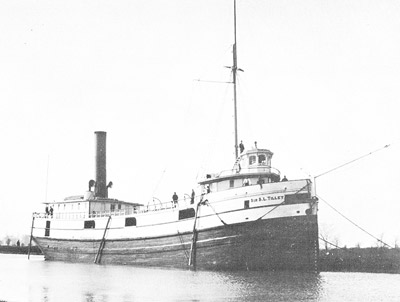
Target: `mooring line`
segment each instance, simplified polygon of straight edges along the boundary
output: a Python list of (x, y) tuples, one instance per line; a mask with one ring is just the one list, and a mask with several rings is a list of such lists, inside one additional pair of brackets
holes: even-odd
[(262, 216), (257, 219), (256, 220), (256, 221), (260, 220), (268, 214), (270, 213), (280, 206), (284, 204), (285, 201), (283, 201), (283, 202), (277, 205), (266, 213), (262, 215)]
[(326, 204), (332, 209), (348, 221), (361, 230), (370, 236), (375, 239), (379, 242), (390, 248), (394, 248), (392, 246), (384, 242), (380, 239), (376, 237), (357, 224), (348, 218), (331, 205), (325, 200), (322, 197), (318, 196), (318, 198), (324, 202)]

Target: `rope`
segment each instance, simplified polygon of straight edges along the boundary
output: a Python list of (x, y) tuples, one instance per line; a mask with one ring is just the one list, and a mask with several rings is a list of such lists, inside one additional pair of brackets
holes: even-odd
[(357, 224), (348, 218), (336, 209), (325, 200), (319, 196), (318, 197), (318, 198), (328, 205), (328, 206), (344, 218), (358, 228), (373, 238), (377, 240), (377, 241), (390, 248), (394, 248), (388, 244), (384, 242), (380, 239), (376, 237)]
[(319, 236), (319, 239), (339, 249), (344, 250), (350, 253), (357, 255), (358, 255), (360, 254), (356, 252), (350, 249), (349, 249), (342, 247), (339, 246), (335, 244), (330, 242), (323, 238), (324, 237)]
[(222, 114), (224, 111), (225, 106), (228, 100), (227, 96), (228, 92), (228, 87), (225, 87), (223, 94), (222, 101), (219, 105), (218, 109), (216, 110), (216, 114), (214, 122), (212, 124), (214, 125), (208, 129), (212, 129), (211, 133), (214, 135), (211, 135), (206, 143), (207, 147), (206, 151), (203, 154), (200, 167), (196, 176), (196, 179), (198, 179), (200, 174), (202, 174), (209, 168), (206, 163), (212, 158), (212, 155), (216, 153), (216, 149), (218, 146), (217, 142), (219, 137), (221, 127), (220, 126), (222, 122)]
[(283, 201), (283, 202), (277, 205), (266, 213), (264, 214), (256, 220), (256, 221), (260, 220), (268, 214), (270, 213), (277, 208), (283, 204), (284, 204), (285, 201)]
[(205, 204), (209, 206), (210, 206), (210, 207), (213, 211), (215, 214), (223, 224), (223, 225), (228, 226), (228, 224), (224, 222), (217, 212), (215, 210), (208, 201), (209, 200), (205, 200), (204, 203)]
[(167, 169), (168, 168), (164, 168), (164, 170), (163, 170), (161, 175), (153, 191), (153, 196), (154, 196), (159, 187), (160, 184), (164, 176)]
[[(295, 193), (294, 195), (296, 195), (304, 189), (310, 185), (310, 183), (306, 182), (308, 183), (296, 192)], [(308, 188), (308, 192), (309, 191), (311, 190)]]
[(372, 154), (382, 150), (389, 147), (391, 145), (389, 144), (385, 145), (385, 146), (374, 151), (369, 152), (369, 153), (352, 160), (343, 164), (339, 166), (329, 170), (316, 176), (315, 178), (317, 178), (324, 175), (334, 171), (349, 164), (359, 160)]
[(346, 249), (335, 244), (328, 241), (321, 236), (319, 236), (319, 239), (331, 245), (332, 246), (336, 247), (337, 248), (346, 250)]

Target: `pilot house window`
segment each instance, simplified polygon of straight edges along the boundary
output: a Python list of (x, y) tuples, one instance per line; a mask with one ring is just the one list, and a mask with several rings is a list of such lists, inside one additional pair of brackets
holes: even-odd
[(266, 164), (266, 158), (265, 154), (260, 154), (258, 157), (258, 163), (261, 164)]
[(249, 165), (251, 165), (255, 163), (256, 163), (256, 157), (257, 156), (253, 155), (249, 157)]

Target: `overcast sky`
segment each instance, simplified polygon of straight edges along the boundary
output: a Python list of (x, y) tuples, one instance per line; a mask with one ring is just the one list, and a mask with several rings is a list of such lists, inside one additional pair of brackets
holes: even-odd
[[(0, 240), (5, 234), (16, 235), (30, 233), (31, 212), (44, 210), (44, 201), (60, 201), (66, 196), (83, 194), (90, 179), (94, 178), (94, 131), (107, 131), (107, 178), (115, 183), (109, 197), (147, 204), (154, 196), (167, 202), (175, 190), (180, 197), (196, 188), (196, 181), (205, 173), (231, 168), (234, 160), (233, 115), (232, 88), (230, 84), (209, 83), (201, 81), (230, 81), (230, 70), (224, 67), (232, 64), (233, 14), (232, 0), (58, 1), (21, 1), (0, 1), (0, 184)], [(271, 0), (238, 0), (238, 63), (240, 68), (238, 93), (239, 137), (248, 148), (257, 140), (259, 147), (270, 149), (274, 154), (272, 164), (290, 179), (312, 177), (389, 144), (391, 146), (317, 179), (318, 195), (373, 234), (391, 245), (400, 239), (398, 190), (400, 182), (400, 121), (399, 117), (400, 81), (400, 2), (385, 0), (313, 0), (293, 1)], [(319, 215), (320, 228), (330, 239), (339, 238), (339, 245), (375, 246), (376, 242), (343, 219), (321, 201)]]

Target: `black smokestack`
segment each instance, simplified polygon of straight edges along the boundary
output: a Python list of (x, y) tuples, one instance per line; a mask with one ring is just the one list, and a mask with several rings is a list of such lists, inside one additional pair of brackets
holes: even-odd
[(97, 197), (108, 198), (108, 190), (106, 182), (106, 132), (100, 131), (96, 131), (95, 134), (96, 156), (95, 159), (95, 175), (96, 181), (95, 196)]

